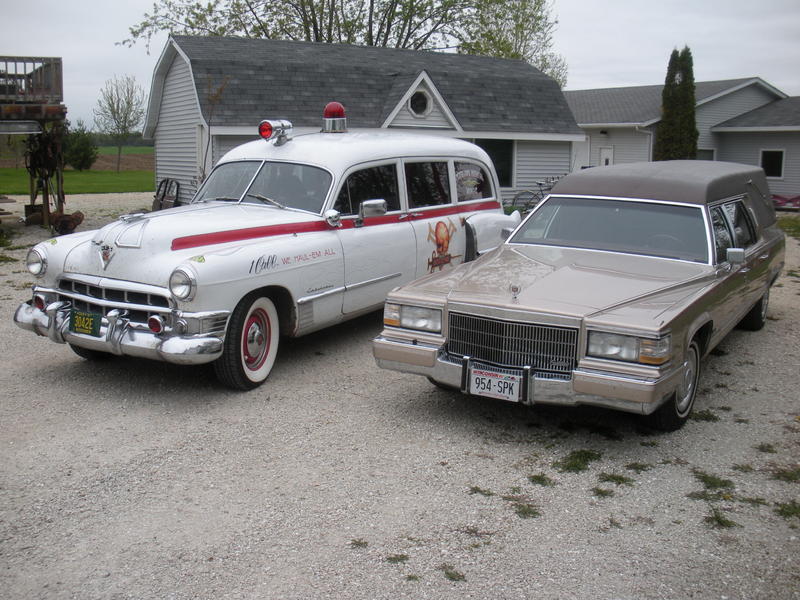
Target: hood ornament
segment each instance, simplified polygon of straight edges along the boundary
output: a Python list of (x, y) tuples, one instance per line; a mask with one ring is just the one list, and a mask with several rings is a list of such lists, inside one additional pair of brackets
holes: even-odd
[(518, 300), (518, 296), (521, 291), (521, 287), (517, 284), (511, 284), (509, 289), (512, 295), (512, 299), (516, 301)]

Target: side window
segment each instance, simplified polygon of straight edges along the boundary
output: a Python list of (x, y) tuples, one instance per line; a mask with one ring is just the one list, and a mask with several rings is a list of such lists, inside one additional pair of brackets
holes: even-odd
[(733, 237), (736, 248), (746, 248), (752, 245), (755, 240), (754, 232), (745, 208), (741, 201), (736, 201), (725, 204), (723, 208), (733, 229)]
[(392, 164), (366, 168), (350, 174), (343, 185), (333, 207), (343, 215), (353, 215), (358, 214), (360, 203), (366, 200), (377, 199), (382, 199), (386, 201), (388, 211), (399, 211), (400, 207), (396, 166)]
[(484, 169), (477, 164), (464, 162), (455, 162), (455, 176), (457, 188), (457, 198), (459, 202), (492, 197), (491, 179)]
[(405, 172), (407, 191), (410, 208), (449, 204), (451, 200), (447, 162), (417, 162), (405, 164)]
[(714, 236), (717, 263), (721, 263), (727, 260), (726, 252), (728, 248), (733, 247), (732, 235), (722, 211), (721, 207), (716, 207), (711, 210), (711, 219)]

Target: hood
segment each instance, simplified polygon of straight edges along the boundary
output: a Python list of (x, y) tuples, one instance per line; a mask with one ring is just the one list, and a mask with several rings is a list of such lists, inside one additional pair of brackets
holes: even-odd
[[(63, 269), (65, 273), (85, 274), (156, 285), (165, 286), (172, 271), (182, 261), (210, 250), (222, 249), (234, 241), (241, 246), (241, 238), (236, 242), (236, 233), (267, 229), (263, 234), (250, 235), (246, 239), (291, 233), (292, 226), (323, 222), (320, 218), (309, 214), (259, 205), (213, 202), (186, 206), (150, 213), (126, 215), (85, 237), (67, 254)], [(285, 229), (272, 227), (286, 225)]]
[(713, 270), (707, 265), (641, 256), (573, 249), (539, 246), (504, 245), (479, 260), (444, 274), (425, 278), (409, 286), (412, 293), (445, 294), (450, 303), (477, 303), (515, 310), (521, 309), (580, 318), (592, 317), (605, 313), (627, 311), (643, 312), (649, 321), (706, 285)]

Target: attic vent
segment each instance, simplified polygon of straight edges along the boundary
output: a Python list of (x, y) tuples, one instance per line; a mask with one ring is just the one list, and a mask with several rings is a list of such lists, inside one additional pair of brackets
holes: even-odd
[(422, 90), (418, 90), (409, 98), (408, 105), (409, 110), (415, 117), (425, 117), (431, 112), (432, 106), (432, 102), (430, 97), (426, 91)]

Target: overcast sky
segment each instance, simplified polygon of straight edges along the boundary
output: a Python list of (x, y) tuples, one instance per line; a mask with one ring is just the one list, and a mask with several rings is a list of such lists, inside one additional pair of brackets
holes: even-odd
[[(758, 76), (789, 95), (800, 95), (800, 0), (605, 0), (555, 0), (554, 8), (559, 24), (555, 37), (555, 50), (566, 58), (569, 69), (567, 90), (654, 84), (662, 84), (671, 50), (688, 44), (693, 53), (695, 80), (704, 81)], [(93, 122), (92, 110), (104, 82), (116, 75), (133, 75), (148, 93), (153, 69), (167, 36), (154, 39), (149, 56), (142, 42), (131, 48), (114, 45), (127, 37), (129, 28), (152, 8), (153, 0), (41, 0), (9, 1), (2, 3), (0, 29), (0, 56), (62, 56), (64, 69), (65, 102), (71, 122), (81, 119), (91, 126)]]

